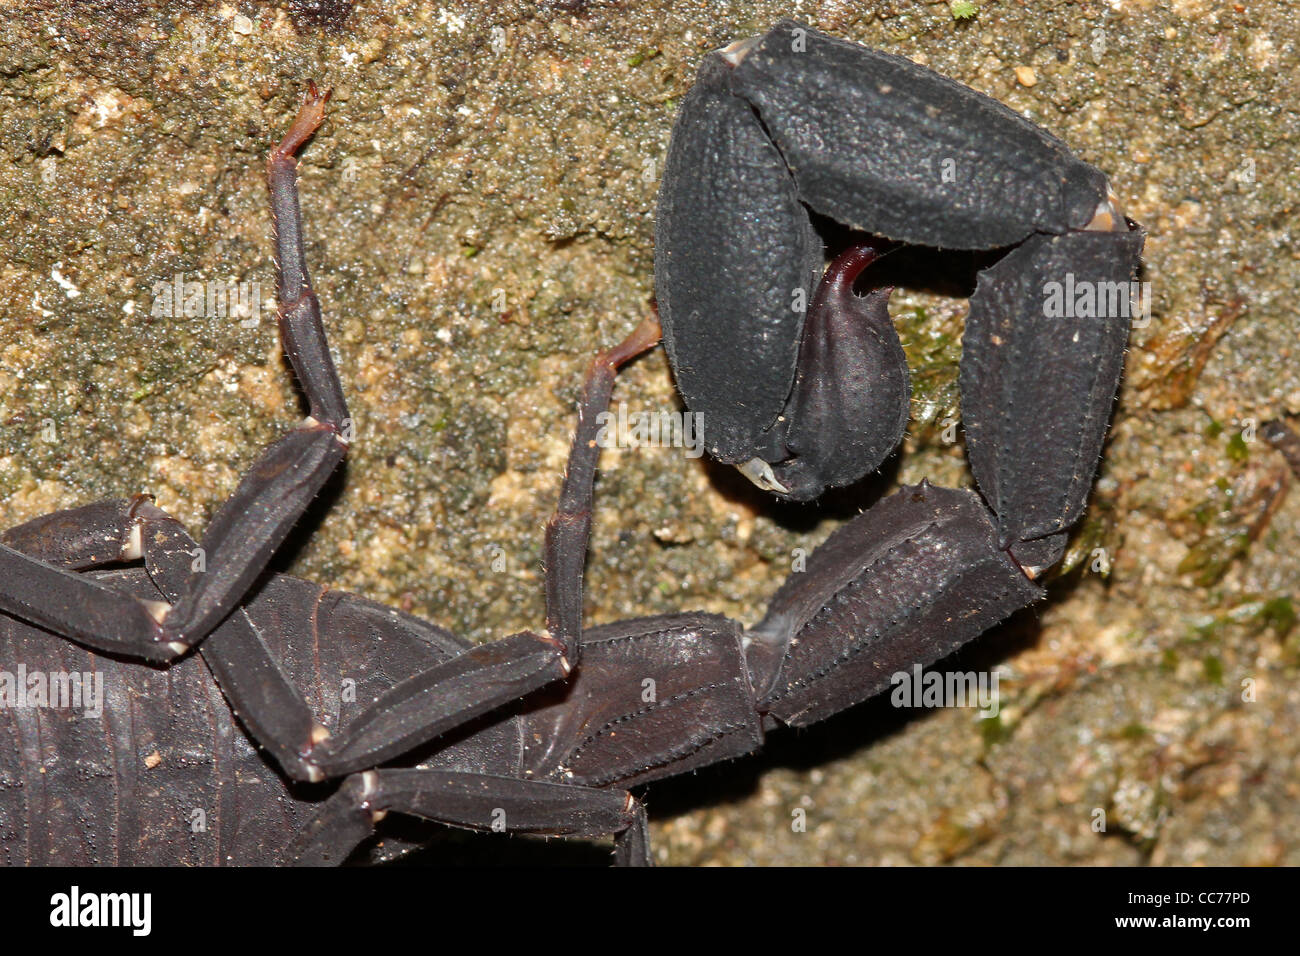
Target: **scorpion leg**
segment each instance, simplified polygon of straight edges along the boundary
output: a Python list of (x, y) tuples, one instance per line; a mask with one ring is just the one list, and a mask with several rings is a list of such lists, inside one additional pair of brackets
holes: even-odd
[[(372, 831), (373, 823), (392, 810), (463, 828), (595, 837), (615, 833), (617, 862), (629, 865), (649, 864), (648, 830), (643, 807), (627, 792), (486, 773), (383, 769), (352, 776), (325, 805), (287, 855), (293, 862), (338, 863)], [(600, 447), (596, 440), (599, 413), (607, 409), (618, 368), (659, 341), (659, 323), (652, 318), (644, 320), (622, 343), (596, 357), (587, 370), (565, 477), (557, 508), (547, 528), (545, 550), (548, 633), (544, 640), (558, 653), (565, 675), (577, 662), (582, 639), (582, 593), (583, 567), (590, 533), (593, 486)], [(342, 767), (377, 763), (411, 747), (419, 734), (402, 726), (403, 714), (414, 727), (428, 705), (406, 689), (422, 690), (423, 676), (401, 683), (349, 726), (343, 746), (328, 740), (323, 748), (331, 753), (321, 764), (335, 772)], [(504, 640), (465, 652), (491, 654)], [(483, 672), (494, 681), (497, 674), (489, 667)], [(365, 734), (353, 737), (360, 724)]]
[[(167, 575), (160, 573), (159, 564), (189, 564), (194, 542), (169, 515), (152, 505), (146, 495), (128, 499), (110, 500), (45, 515), (4, 532), (0, 541), (24, 556), (67, 570), (84, 570), (145, 557), (154, 580), (166, 594)], [(235, 692), (218, 678), (234, 709), (249, 724), (258, 743), (270, 750), (290, 775), (303, 780), (319, 778), (300, 758), (301, 746), (277, 747), (278, 740), (309, 741), (314, 725), (305, 704), (262, 648), (264, 657), (238, 650), (243, 645), (260, 642), (242, 611), (230, 616), (212, 636), (214, 654), (204, 657), (211, 666), (223, 656), (245, 656), (256, 662), (257, 680), (247, 682), (256, 687), (260, 700), (249, 702), (249, 691), (241, 689)], [(129, 598), (105, 584), (100, 587), (113, 598)], [(275, 731), (268, 731), (262, 716), (269, 717)], [(93, 579), (74, 574), (74, 579), (94, 583)], [(91, 609), (98, 614), (105, 605)]]
[(202, 539), (206, 570), (192, 570), (179, 598), (161, 622), (162, 640), (187, 645), (203, 637), (235, 606), (348, 451), (350, 419), (322, 323), (319, 302), (310, 284), (303, 253), (302, 220), (297, 193), (295, 153), (321, 124), (328, 95), (309, 83), (304, 103), (289, 132), (269, 156), (267, 167), (275, 231), (279, 308), (278, 321), (283, 346), (309, 402), (309, 415), (296, 429), (267, 449), (213, 518)]
[(657, 318), (649, 317), (641, 322), (623, 342), (593, 359), (584, 378), (583, 392), (578, 405), (578, 418), (557, 508), (546, 528), (544, 549), (548, 635), (557, 642), (574, 667), (580, 650), (583, 583), (583, 570), (590, 533), (594, 479), (600, 449), (596, 439), (599, 428), (598, 415), (608, 409), (616, 373), (622, 365), (651, 348), (660, 341), (661, 330)]
[[(195, 563), (174, 606), (128, 597), (96, 581), (42, 563), (0, 543), (0, 608), (98, 649), (156, 661), (172, 659), (203, 638), (236, 605), (346, 453), (349, 418), (341, 387), (328, 351), (316, 296), (311, 289), (303, 261), (301, 217), (297, 199), (294, 153), (320, 124), (328, 96), (311, 85), (293, 126), (268, 161), (279, 270), (280, 332), (284, 346), (310, 404), (310, 415), (298, 428), (268, 448), (216, 514), (202, 542), (205, 561)], [(128, 545), (125, 557), (138, 556)]]
[[(383, 631), (383, 643), (422, 638), (432, 648), (440, 648), (447, 658), (394, 685), (352, 720), (345, 733), (334, 739), (314, 720), (307, 704), (262, 638), (267, 622), (283, 628), (289, 620), (309, 620), (328, 629), (338, 615), (326, 615), (319, 606), (324, 590), (284, 576), (227, 617), (198, 649), (232, 707), (258, 744), (271, 753), (289, 777), (314, 782), (374, 766), (473, 718), (563, 677), (569, 672), (554, 642), (526, 632), (486, 645), (471, 647), (429, 624), (434, 635), (410, 635), (411, 620), (388, 613), (366, 615), (373, 605), (351, 595), (337, 595), (352, 613), (347, 624), (355, 628), (358, 616), (367, 617), (370, 628)], [(160, 592), (174, 598), (190, 564), (195, 543), (176, 520), (143, 497), (113, 500), (50, 514), (4, 532), (0, 540), (21, 554), (67, 569), (88, 569), (141, 557)], [(120, 593), (104, 585), (111, 597)]]
[(618, 863), (637, 865), (650, 863), (644, 807), (629, 793), (622, 790), (599, 789), (497, 775), (417, 769), (381, 769), (351, 776), (327, 802), (285, 853), (285, 862), (310, 865), (338, 865), (373, 831), (373, 826), (389, 812), (399, 812), (458, 827), (486, 832), (527, 833), (598, 838), (612, 833), (629, 834), (617, 844)]
[(42, 516), (0, 534), (0, 606), (17, 616), (58, 633), (68, 635), (97, 650), (127, 654), (148, 660), (165, 661), (183, 650), (140, 637), (156, 631), (156, 617), (165, 612), (165, 602), (143, 601), (71, 570), (140, 558), (142, 545), (134, 511), (145, 496), (129, 499), (118, 499)]
[[(331, 622), (319, 613), (323, 589), (277, 587), (262, 590), (227, 618), (198, 648), (232, 707), (258, 743), (270, 750), (287, 774), (298, 779), (316, 781), (375, 766), (464, 723), (566, 675), (568, 671), (554, 643), (527, 632), (477, 647), (459, 647), (447, 660), (437, 661), (394, 685), (360, 713), (335, 737), (314, 720), (302, 694), (289, 679), (262, 638), (262, 621), (311, 620), (318, 628)], [(140, 509), (145, 523), (145, 564), (164, 595), (176, 596), (194, 544), (177, 521), (149, 504)], [(387, 631), (386, 640), (402, 640), (410, 624), (391, 615), (369, 623)], [(359, 605), (362, 599), (342, 594), (343, 599)], [(343, 637), (325, 632), (321, 642)]]
[(583, 569), (589, 536), (595, 468), (600, 449), (596, 441), (599, 413), (608, 407), (618, 367), (657, 344), (660, 330), (655, 319), (646, 319), (620, 344), (596, 357), (588, 368), (578, 409), (578, 420), (557, 508), (548, 525), (544, 552), (548, 623), (546, 635), (523, 633), (472, 648), (434, 668), (401, 681), (350, 723), (344, 732), (312, 749), (311, 761), (330, 777), (379, 764), (486, 710), (568, 675), (577, 664), (580, 651)]
[[(466, 721), (567, 675), (576, 663), (580, 643), (582, 572), (589, 534), (592, 491), (599, 448), (595, 440), (598, 413), (608, 407), (617, 368), (658, 342), (658, 323), (648, 318), (624, 342), (593, 359), (586, 376), (570, 458), (558, 506), (547, 530), (546, 577), (549, 629), (545, 637), (526, 632), (484, 645), (458, 648), (458, 653), (395, 684), (333, 736), (313, 720), (303, 697), (286, 677), (262, 639), (256, 621), (269, 614), (280, 620), (316, 618), (319, 595), (264, 591), (229, 617), (199, 649), (234, 708), (258, 742), (272, 752), (289, 775), (309, 781), (342, 775), (382, 763)], [(25, 526), (24, 541), (34, 541), (51, 525), (78, 543), (68, 551), (84, 552), (102, 538), (131, 540), (163, 593), (174, 600), (182, 588), (196, 546), (177, 521), (147, 502), (110, 503), (42, 519)], [(91, 519), (104, 510), (110, 529), (100, 530)], [(116, 560), (122, 547), (98, 549)]]

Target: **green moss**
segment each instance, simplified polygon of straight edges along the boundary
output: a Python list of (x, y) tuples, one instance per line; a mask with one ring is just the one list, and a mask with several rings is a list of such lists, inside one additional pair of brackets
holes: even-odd
[(959, 21), (971, 19), (977, 16), (979, 9), (977, 5), (969, 0), (952, 0), (949, 4), (950, 11), (953, 19)]
[(1217, 655), (1210, 655), (1203, 659), (1203, 669), (1206, 679), (1210, 682), (1217, 685), (1222, 685), (1223, 682), (1224, 672), (1222, 660)]
[(1195, 619), (1192, 624), (1192, 635), (1190, 639), (1194, 641), (1202, 641), (1215, 638), (1222, 630), (1226, 622), (1222, 616), (1205, 615)]
[(1267, 601), (1257, 615), (1259, 621), (1274, 632), (1280, 638), (1284, 638), (1295, 626), (1297, 618), (1294, 606), (1290, 598), (1283, 596)]
[(1248, 445), (1240, 432), (1235, 432), (1228, 441), (1226, 450), (1228, 458), (1232, 461), (1240, 463), (1246, 461), (1249, 456)]
[(1139, 723), (1134, 722), (1126, 725), (1120, 730), (1120, 737), (1127, 740), (1136, 740), (1141, 739), (1147, 736), (1149, 732), (1145, 726)]
[(1106, 548), (1106, 543), (1111, 537), (1115, 524), (1113, 509), (1108, 502), (1099, 500), (1088, 513), (1086, 519), (1071, 537), (1063, 560), (1054, 571), (1049, 579), (1053, 580), (1081, 567), (1088, 573), (1097, 574), (1105, 581), (1111, 577), (1112, 563), (1110, 549)]
[(1003, 723), (1000, 714), (979, 721), (981, 735), (986, 748), (994, 746), (1008, 740), (1011, 735), (1011, 728)]
[(913, 394), (911, 407), (913, 432), (919, 434), (943, 423), (960, 420), (960, 399), (958, 387), (958, 373), (961, 350), (958, 336), (938, 326), (925, 308), (916, 306), (898, 316), (897, 327), (910, 370)]

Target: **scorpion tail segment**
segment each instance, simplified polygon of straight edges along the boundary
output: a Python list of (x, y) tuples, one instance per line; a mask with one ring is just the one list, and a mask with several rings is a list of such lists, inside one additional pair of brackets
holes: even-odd
[(819, 285), (805, 323), (795, 384), (785, 415), (788, 460), (772, 467), (775, 478), (793, 500), (811, 500), (828, 488), (847, 485), (879, 467), (901, 440), (909, 414), (910, 384), (905, 355), (887, 309), (891, 289), (883, 287), (859, 298), (852, 290), (855, 278), (877, 255), (871, 246), (854, 246), (835, 260)]
[(890, 686), (892, 674), (941, 659), (1019, 609), (1039, 599), (1043, 593), (1000, 548), (990, 513), (973, 492), (922, 485), (907, 487), (844, 525), (810, 556), (805, 572), (793, 575), (778, 591), (763, 621), (749, 634), (748, 658), (762, 712), (790, 725), (805, 726), (868, 698)]
[(1000, 547), (1013, 549), (1043, 539), (1023, 554), (1026, 566), (1041, 569), (1064, 539), (1060, 537), (1080, 516), (1093, 481), (1122, 368), (1130, 321), (1140, 301), (1138, 284), (1132, 281), (1145, 235), (1140, 229), (1117, 231), (1086, 231), (1057, 236), (1036, 235), (980, 275), (966, 324), (961, 373), (963, 418), (972, 470), (981, 491), (997, 516)]
[(684, 98), (672, 135), (658, 199), (655, 259), (655, 289), (668, 351), (680, 391), (688, 407), (697, 414), (708, 452), (722, 462), (740, 463), (751, 459), (782, 411), (793, 383), (803, 315), (823, 266), (823, 247), (784, 160), (765, 132), (749, 104), (729, 91), (730, 66), (717, 54), (705, 57), (696, 84)]
[(618, 369), (659, 342), (661, 331), (658, 320), (651, 317), (642, 321), (627, 338), (613, 348), (598, 355), (588, 368), (578, 406), (578, 418), (557, 508), (546, 528), (544, 550), (548, 634), (561, 648), (563, 666), (570, 669), (577, 666), (582, 622), (583, 571), (590, 534), (595, 474), (602, 443), (600, 439)]
[(693, 613), (627, 620), (590, 629), (583, 636), (582, 664), (567, 684), (544, 696), (522, 718), (523, 768), (538, 778), (563, 772), (565, 780), (594, 787), (637, 785), (751, 753), (762, 744), (762, 732), (747, 674), (738, 624), (721, 616)]
[(528, 833), (596, 838), (621, 833), (638, 825), (642, 809), (624, 790), (598, 790), (585, 787), (477, 773), (416, 769), (380, 769), (349, 777), (337, 793), (330, 798), (287, 851), (285, 862), (313, 865), (337, 865), (346, 858), (388, 812), (402, 813), (457, 827), (488, 832)]
[(168, 608), (164, 603), (139, 599), (70, 569), (90, 568), (139, 557), (140, 533), (133, 516), (141, 497), (107, 501), (46, 515), (0, 534), (0, 607), (22, 619), (73, 638), (93, 649), (156, 662), (168, 662), (187, 649), (160, 640), (159, 616)]
[(810, 207), (856, 229), (913, 244), (952, 248), (985, 249), (1014, 244), (1035, 231), (1061, 233), (1089, 222), (1106, 194), (1105, 174), (1074, 156), (1065, 144), (1000, 103), (906, 59), (823, 34), (794, 20), (784, 20), (744, 51), (730, 77), (730, 89), (751, 103), (794, 176), (800, 197)]

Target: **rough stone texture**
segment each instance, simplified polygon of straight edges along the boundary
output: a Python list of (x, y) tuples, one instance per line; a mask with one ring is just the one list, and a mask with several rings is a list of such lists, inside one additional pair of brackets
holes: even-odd
[[(361, 436), (346, 469), (310, 516), (279, 566), (407, 608), (482, 641), (540, 622), (539, 534), (557, 490), (579, 377), (590, 352), (618, 340), (647, 308), (651, 287), (654, 193), (675, 107), (703, 53), (795, 13), (827, 31), (915, 58), (1026, 113), (1108, 172), (1126, 211), (1149, 228), (1144, 276), (1154, 291), (1153, 322), (1136, 332), (1100, 483), (1074, 546), (1078, 568), (1053, 584), (1050, 601), (967, 648), (956, 668), (1004, 667), (1001, 717), (980, 724), (969, 709), (912, 715), (878, 700), (803, 733), (776, 735), (765, 755), (650, 788), (657, 858), (666, 863), (1300, 863), (1300, 690), (1297, 686), (1300, 501), (1280, 456), (1251, 427), (1300, 410), (1294, 310), (1300, 121), (1299, 25), (1289, 3), (984, 3), (975, 19), (956, 22), (946, 3), (600, 3), (368, 4), (286, 2), (278, 6), (140, 2), (7, 9), (0, 31), (0, 488), (7, 524), (59, 507), (146, 490), (198, 530), (263, 446), (300, 413), (271, 322), (274, 292), (263, 160), (310, 77), (336, 88), (329, 119), (304, 154), (301, 177), (312, 270)], [(915, 372), (914, 422), (900, 467), (820, 510), (772, 507), (734, 475), (664, 448), (605, 453), (588, 583), (590, 621), (697, 607), (755, 622), (797, 548), (815, 545), (846, 515), (898, 481), (969, 484), (960, 448), (942, 441), (952, 417), (963, 300), (905, 290), (892, 302)], [(151, 317), (153, 284), (177, 275), (258, 282), (262, 319)], [(658, 352), (626, 373), (615, 397), (633, 409), (675, 407), (667, 364)], [(792, 811), (806, 811), (806, 833), (791, 832)]]

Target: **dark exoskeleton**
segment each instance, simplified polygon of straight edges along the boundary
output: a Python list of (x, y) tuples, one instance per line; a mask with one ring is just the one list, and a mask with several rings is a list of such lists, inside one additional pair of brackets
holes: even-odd
[[(20, 745), (0, 751), (0, 844), (8, 862), (343, 862), (390, 811), (473, 829), (615, 837), (619, 862), (650, 862), (644, 811), (626, 788), (755, 751), (771, 727), (808, 724), (878, 693), (896, 671), (937, 660), (1044, 593), (1032, 578), (1056, 560), (1090, 488), (1121, 364), (1128, 318), (1044, 319), (1041, 286), (1071, 271), (1075, 281), (1129, 281), (1143, 236), (1117, 213), (1102, 176), (1045, 133), (989, 100), (915, 65), (784, 22), (765, 36), (708, 57), (675, 127), (661, 198), (656, 279), (666, 339), (683, 396), (703, 417), (711, 449), (797, 498), (852, 480), (889, 453), (906, 418), (907, 374), (880, 290), (858, 299), (852, 280), (880, 247), (877, 239), (841, 255), (812, 290), (821, 255), (807, 207), (890, 240), (969, 248), (1019, 244), (981, 277), (968, 322), (961, 380), (971, 463), (982, 492), (908, 486), (839, 528), (780, 589), (757, 628), (705, 613), (666, 615), (582, 630), (582, 580), (598, 451), (596, 414), (608, 405), (617, 367), (654, 344), (659, 329), (649, 320), (590, 366), (558, 508), (545, 533), (547, 628), (472, 647), (439, 627), (357, 597), (282, 575), (264, 575), (267, 560), (345, 452), (348, 414), (303, 261), (293, 155), (320, 123), (326, 98), (311, 90), (298, 120), (269, 163), (279, 262), (282, 341), (312, 408), (307, 422), (267, 451), (214, 519), (200, 546), (144, 497), (52, 514), (6, 532), (0, 550), (0, 638), (6, 657), (33, 670), (102, 672), (106, 686), (102, 721), (55, 709), (0, 710), (0, 729)], [(907, 149), (938, 144), (980, 172), (963, 184), (941, 187), (915, 171)], [(793, 289), (807, 293), (807, 319), (789, 308)], [(92, 570), (129, 560), (143, 566)]]

